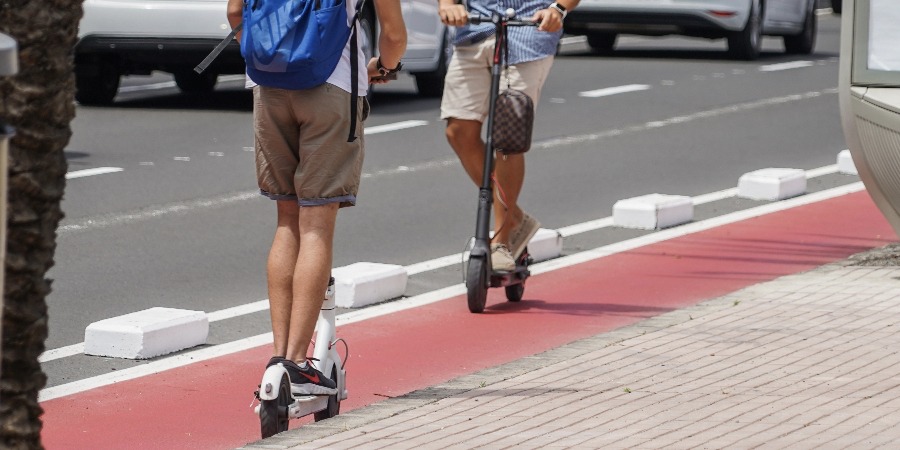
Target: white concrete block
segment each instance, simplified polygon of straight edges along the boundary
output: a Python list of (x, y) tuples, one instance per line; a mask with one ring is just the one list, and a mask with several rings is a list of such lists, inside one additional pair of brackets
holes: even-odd
[(155, 307), (149, 309), (91, 323), (85, 330), (84, 354), (131, 359), (148, 359), (206, 343), (209, 329), (209, 322), (205, 312), (161, 307)]
[(807, 179), (805, 171), (800, 169), (784, 168), (768, 168), (746, 173), (740, 177), (738, 187), (738, 197), (756, 200), (780, 200), (804, 194), (806, 190)]
[(648, 229), (660, 229), (678, 225), (689, 222), (693, 219), (693, 202), (691, 198), (686, 196), (670, 195), (656, 193), (617, 201), (613, 208), (613, 221), (614, 225), (627, 228)]
[(845, 149), (838, 153), (837, 159), (838, 171), (843, 174), (858, 175), (858, 171), (857, 170), (849, 149)]
[(532, 259), (536, 262), (544, 261), (555, 258), (560, 256), (562, 252), (563, 241), (562, 236), (558, 231), (548, 229), (540, 228), (528, 243), (528, 252)]
[(337, 307), (356, 308), (399, 297), (405, 293), (408, 276), (406, 269), (402, 266), (367, 262), (360, 262), (334, 269), (331, 273), (335, 279), (335, 298)]

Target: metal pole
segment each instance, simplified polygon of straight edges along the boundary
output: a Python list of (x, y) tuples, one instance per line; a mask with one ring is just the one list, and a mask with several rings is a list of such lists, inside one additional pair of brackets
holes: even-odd
[[(6, 249), (7, 199), (8, 155), (8, 141), (14, 131), (0, 117), (0, 293), (4, 292), (4, 282)], [(4, 77), (16, 74), (18, 70), (17, 45), (15, 40), (4, 34), (0, 33), (0, 76)], [(0, 336), (2, 336), (2, 317), (5, 294), (0, 296)], [(0, 341), (0, 361), (2, 361), (2, 341)]]

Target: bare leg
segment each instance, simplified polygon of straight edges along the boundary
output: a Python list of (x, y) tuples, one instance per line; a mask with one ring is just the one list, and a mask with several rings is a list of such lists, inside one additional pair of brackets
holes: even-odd
[[(494, 192), (495, 242), (508, 243), (508, 234), (510, 230), (514, 229), (521, 217), (520, 211), (517, 204), (517, 200), (523, 184), (525, 167), (523, 154), (497, 158), (495, 169), (496, 178), (505, 195), (504, 200), (511, 214), (508, 219), (506, 210), (500, 201), (500, 190), (495, 187)], [(466, 172), (477, 186), (481, 186), (484, 163), (484, 148), (485, 144), (481, 137), (482, 123), (478, 121), (451, 118), (447, 120), (446, 135), (449, 143), (458, 156)]]
[(277, 201), (277, 226), (268, 259), (267, 266), (270, 313), (274, 338), (274, 356), (282, 356), (286, 355), (290, 327), (294, 269), (296, 265), (299, 246), (298, 213), (299, 208), (295, 201)]
[(306, 358), (308, 349), (323, 302), (331, 272), (334, 229), (339, 203), (331, 203), (326, 205), (300, 208), (298, 226), (301, 245), (299, 246), (293, 278), (293, 299), (290, 318), (290, 333), (287, 345), (286, 358), (301, 364)]

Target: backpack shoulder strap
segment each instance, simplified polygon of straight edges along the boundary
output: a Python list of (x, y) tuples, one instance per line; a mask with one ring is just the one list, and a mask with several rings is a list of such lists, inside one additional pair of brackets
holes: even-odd
[(355, 131), (357, 122), (357, 113), (359, 97), (358, 88), (358, 73), (359, 69), (358, 52), (358, 41), (357, 37), (359, 20), (366, 0), (360, 0), (357, 4), (355, 9), (356, 11), (352, 20), (350, 40), (351, 89), (350, 114), (350, 128), (347, 142), (354, 142), (357, 138)]

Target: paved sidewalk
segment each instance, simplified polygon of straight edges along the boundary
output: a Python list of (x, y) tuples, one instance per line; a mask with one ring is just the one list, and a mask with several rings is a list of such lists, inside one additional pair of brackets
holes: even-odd
[(900, 270), (900, 250), (891, 245), (807, 272), (762, 284), (539, 354), (350, 412), (248, 445), (245, 449), (380, 448), (581, 448), (896, 448), (900, 439)]

